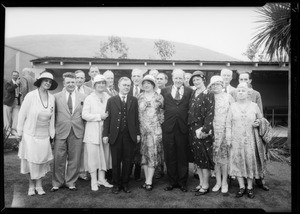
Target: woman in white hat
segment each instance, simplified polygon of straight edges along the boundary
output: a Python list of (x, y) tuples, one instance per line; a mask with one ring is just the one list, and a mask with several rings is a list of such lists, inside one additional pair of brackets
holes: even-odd
[(97, 191), (99, 186), (104, 186), (110, 188), (114, 185), (109, 184), (105, 178), (105, 173), (107, 170), (112, 168), (111, 154), (109, 144), (104, 144), (102, 140), (103, 122), (108, 116), (106, 112), (105, 112), (107, 101), (110, 96), (106, 91), (106, 87), (107, 81), (103, 75), (98, 74), (94, 78), (93, 86), (94, 90), (91, 94), (87, 96), (84, 102), (82, 113), (82, 117), (86, 122), (84, 138), (83, 140), (84, 144), (84, 165), (85, 171), (89, 172), (91, 176), (91, 187), (92, 191)]
[[(249, 100), (248, 97), (249, 88), (247, 83), (240, 83), (236, 89), (237, 95), (237, 101), (230, 106), (227, 117), (226, 122), (226, 140), (229, 147), (230, 145), (229, 171), (229, 175), (237, 177), (238, 182), (240, 188), (235, 197), (242, 197), (245, 193), (250, 198), (254, 198), (253, 185), (253, 178), (258, 178), (263, 177), (263, 173), (261, 164), (256, 157), (258, 155), (256, 146), (255, 141), (254, 128), (258, 127), (260, 123), (262, 116), (261, 112), (257, 104)], [(245, 187), (244, 178), (248, 179), (247, 180), (247, 191)]]
[(50, 170), (50, 163), (53, 158), (51, 147), (50, 140), (54, 138), (55, 132), (54, 124), (55, 110), (55, 100), (53, 95), (49, 93), (49, 90), (53, 90), (57, 88), (57, 83), (54, 79), (52, 74), (44, 70), (34, 84), (38, 88), (28, 93), (25, 97), (20, 109), (17, 128), (18, 138), (20, 142), (18, 155), (21, 160), (21, 174), (29, 174), (29, 186), (28, 195), (32, 196), (36, 194), (36, 192), (40, 195), (44, 195), (45, 193), (42, 187), (42, 179)]
[(155, 169), (158, 166), (163, 162), (162, 134), (161, 125), (164, 119), (162, 107), (163, 107), (163, 99), (162, 95), (158, 94), (156, 91), (157, 88), (155, 78), (151, 75), (146, 75), (142, 81), (142, 87), (144, 91), (140, 94), (138, 98), (139, 112), (140, 130), (141, 134), (141, 150), (142, 158), (141, 165), (144, 166), (145, 182), (141, 187), (149, 191), (153, 188), (152, 182)]
[(230, 106), (234, 101), (233, 97), (230, 94), (223, 92), (223, 86), (224, 84), (222, 76), (216, 75), (211, 77), (210, 82), (208, 89), (214, 94), (215, 100), (215, 110), (213, 123), (214, 131), (213, 154), (213, 160), (215, 164), (216, 185), (212, 189), (213, 192), (217, 192), (221, 189), (221, 193), (228, 193), (228, 185), (227, 181), (228, 175), (228, 168), (229, 150), (226, 143), (225, 136), (226, 117)]

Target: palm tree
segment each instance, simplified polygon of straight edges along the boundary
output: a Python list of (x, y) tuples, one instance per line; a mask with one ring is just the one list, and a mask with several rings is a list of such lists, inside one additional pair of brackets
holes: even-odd
[[(263, 7), (258, 9), (257, 11), (261, 18), (257, 22), (261, 24), (258, 29), (257, 33), (253, 38), (253, 45), (263, 48), (263, 52), (267, 58), (271, 61), (278, 60), (276, 61), (283, 62), (290, 61), (290, 55), (291, 51), (290, 47), (291, 37), (291, 7), (290, 3), (268, 3)], [(291, 144), (290, 136), (291, 120), (291, 75), (290, 62), (289, 65), (289, 76), (288, 80), (289, 84), (288, 92), (289, 96), (288, 107), (288, 136), (287, 143), (290, 150)]]

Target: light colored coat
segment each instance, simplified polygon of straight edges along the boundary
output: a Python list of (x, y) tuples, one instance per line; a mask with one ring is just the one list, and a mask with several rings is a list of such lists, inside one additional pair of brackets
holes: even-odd
[[(28, 93), (23, 102), (20, 109), (18, 119), (17, 132), (19, 136), (22, 136), (23, 132), (29, 135), (33, 136), (35, 135), (36, 127), (38, 116), (38, 111), (36, 111), (36, 109), (39, 104), (38, 102), (40, 102), (39, 98), (38, 89), (36, 89)], [(50, 122), (49, 128), (50, 138), (54, 138), (55, 133), (54, 122), (55, 114), (54, 116), (55, 108), (55, 100), (53, 95), (48, 92), (48, 104), (50, 108), (51, 110), (52, 108), (52, 114)]]
[[(85, 85), (80, 86), (83, 88), (85, 96), (86, 95), (87, 96), (91, 94), (94, 90), (91, 88)], [(78, 90), (78, 88), (75, 89)]]
[(87, 121), (86, 124), (84, 137), (83, 142), (87, 143), (98, 144), (102, 142), (103, 120), (101, 120), (101, 114), (102, 116), (105, 112), (107, 101), (110, 96), (106, 93), (104, 91), (105, 97), (103, 100), (103, 103), (101, 103), (95, 92), (94, 92), (87, 96), (84, 102), (82, 113), (82, 118)]
[(56, 139), (66, 139), (68, 136), (72, 127), (74, 132), (77, 138), (83, 138), (84, 132), (84, 123), (82, 119), (82, 113), (83, 103), (86, 97), (86, 95), (79, 93), (75, 90), (75, 105), (74, 110), (72, 115), (69, 111), (69, 109), (67, 104), (66, 95), (66, 90), (65, 87), (62, 91), (54, 95), (55, 96), (55, 100), (56, 118), (55, 127)]

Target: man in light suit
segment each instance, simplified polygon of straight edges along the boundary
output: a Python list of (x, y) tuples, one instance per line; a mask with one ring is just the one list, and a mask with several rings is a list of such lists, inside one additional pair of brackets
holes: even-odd
[(165, 119), (162, 125), (163, 137), (163, 143), (166, 166), (167, 166), (167, 172), (169, 179), (169, 184), (163, 189), (166, 191), (170, 191), (174, 188), (179, 188), (183, 192), (187, 192), (188, 166), (188, 127), (187, 123), (188, 115), (189, 101), (193, 90), (189, 87), (184, 86), (184, 78), (185, 72), (181, 69), (173, 69), (172, 75), (173, 85), (162, 89), (161, 94), (164, 99), (164, 117)]
[(21, 88), (21, 95), (22, 93), (21, 100), (21, 105), (24, 99), (27, 94), (28, 93), (33, 90), (37, 88), (34, 86), (35, 78), (33, 77), (34, 73), (32, 72), (30, 68), (24, 68), (20, 74)]
[[(141, 84), (143, 77), (143, 72), (141, 69), (135, 68), (134, 68), (131, 73), (131, 79), (133, 83), (133, 85), (130, 89), (129, 94), (137, 98), (143, 91), (141, 88)], [(136, 144), (134, 155), (134, 158), (131, 171), (131, 173), (134, 166), (134, 179), (137, 181), (141, 181), (141, 156), (142, 158), (140, 151), (140, 144)]]
[(107, 104), (106, 111), (108, 115), (104, 122), (103, 137), (103, 142), (110, 144), (112, 159), (112, 164), (113, 184), (114, 186), (112, 192), (117, 195), (122, 189), (126, 193), (130, 193), (129, 186), (128, 187), (131, 165), (132, 165), (135, 145), (140, 142), (140, 135), (138, 113), (138, 102), (136, 98), (128, 94), (130, 89), (131, 83), (130, 79), (126, 77), (121, 77), (118, 84), (119, 90), (119, 95), (115, 96), (109, 98)]
[(79, 93), (75, 90), (76, 86), (75, 73), (68, 72), (63, 75), (64, 90), (54, 95), (55, 97), (55, 113), (56, 111), (55, 120), (55, 130), (54, 153), (53, 173), (52, 182), (53, 187), (52, 187), (51, 191), (56, 191), (64, 185), (71, 190), (77, 190), (75, 183), (77, 180), (79, 175), (80, 167), (81, 154), (83, 147), (84, 123), (81, 115), (84, 100), (86, 95)]
[(114, 73), (110, 70), (108, 70), (104, 72), (103, 75), (106, 79), (107, 83), (107, 88), (106, 92), (111, 96), (119, 95), (118, 94), (118, 93), (114, 88)]
[(224, 90), (225, 92), (230, 94), (234, 92), (235, 90), (235, 88), (234, 87), (230, 85), (230, 83), (232, 79), (233, 74), (232, 70), (225, 68), (221, 70), (220, 75), (222, 77), (224, 84)]
[(81, 93), (85, 94), (87, 96), (93, 92), (93, 89), (85, 85), (84, 86), (85, 80), (85, 73), (81, 70), (77, 70), (75, 71), (76, 81), (76, 90)]
[(99, 68), (97, 66), (93, 65), (89, 68), (89, 73), (88, 73), (91, 79), (87, 82), (86, 82), (83, 84), (93, 89), (93, 85), (94, 77), (98, 74), (100, 74)]

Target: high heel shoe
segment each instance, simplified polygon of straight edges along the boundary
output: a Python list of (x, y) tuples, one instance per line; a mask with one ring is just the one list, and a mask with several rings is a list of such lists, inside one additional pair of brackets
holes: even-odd
[(221, 186), (218, 184), (216, 184), (212, 189), (213, 192), (218, 192), (220, 190)]
[(150, 191), (153, 189), (153, 185), (151, 184), (146, 184), (145, 190)]
[(113, 186), (113, 185), (108, 183), (107, 180), (101, 181), (99, 179), (98, 184), (98, 186), (102, 186), (101, 185), (108, 188), (112, 188)]
[(197, 192), (201, 189), (201, 185), (196, 186), (193, 190), (192, 188), (192, 192)]
[(247, 187), (247, 194), (248, 198), (249, 198), (253, 199), (255, 196), (253, 191), (253, 187), (252, 189), (248, 189)]
[(202, 187), (201, 188), (197, 193), (196, 191), (195, 196), (205, 195), (205, 194), (209, 193), (209, 188), (206, 188), (206, 189)]
[(36, 187), (35, 189), (39, 196), (40, 195), (45, 195), (46, 194), (42, 187)]
[(240, 188), (236, 195), (237, 198), (242, 197), (245, 193), (245, 188)]

